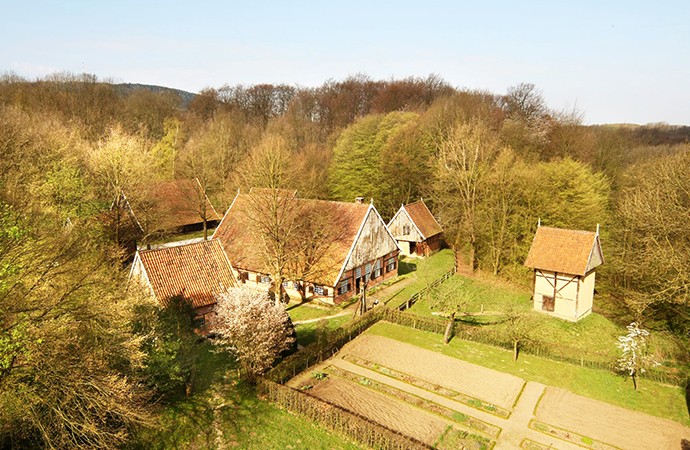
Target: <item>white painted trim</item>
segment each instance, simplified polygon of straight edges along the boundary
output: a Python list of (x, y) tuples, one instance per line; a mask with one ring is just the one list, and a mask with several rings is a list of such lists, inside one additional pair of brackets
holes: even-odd
[[(206, 191), (203, 190), (203, 187), (198, 179), (198, 177), (195, 177), (194, 179), (199, 186), (202, 191), (203, 191), (205, 199), (211, 207), (211, 208), (216, 216), (218, 216), (219, 215), (217, 211), (210, 200), (206, 194)], [(208, 223), (208, 218), (207, 221)]]
[(226, 211), (223, 217), (218, 225), (215, 229), (213, 234), (210, 239), (214, 239), (216, 234), (221, 227), (227, 216), (230, 211), (235, 203), (236, 199), (239, 197), (240, 193), (239, 189), (231, 204)]
[(366, 213), (359, 227), (356, 235), (346, 257), (343, 262), (340, 270), (333, 284), (334, 288), (338, 283), (353, 252), (356, 244), (363, 230), (364, 225), (366, 222), (372, 208), (374, 208), (372, 203), (370, 204)]
[[(143, 276), (145, 283), (149, 289), (151, 296), (158, 301), (159, 301), (154, 291), (151, 283), (145, 266), (137, 250), (130, 272), (130, 280), (133, 274), (134, 269), (138, 261), (141, 268), (141, 272)], [(129, 284), (129, 279), (128, 282)]]
[(405, 208), (405, 213), (419, 234), (422, 238), (422, 241), (426, 240), (427, 238), (420, 230), (414, 221), (409, 214)]
[(373, 204), (370, 204), (368, 209), (361, 223), (357, 233), (348, 253), (344, 261), (340, 271), (337, 277), (334, 282), (333, 287), (337, 286), (338, 282), (341, 278), (350, 259), (356, 245), (360, 237), (364, 227), (372, 211), (376, 214), (380, 224), (382, 224), (386, 232), (389, 236), (399, 252), (400, 252), (400, 248), (396, 240), (391, 233), (386, 224), (376, 209)]

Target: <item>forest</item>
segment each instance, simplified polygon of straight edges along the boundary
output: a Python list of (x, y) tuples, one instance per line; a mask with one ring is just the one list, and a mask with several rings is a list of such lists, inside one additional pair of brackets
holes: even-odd
[[(371, 198), (385, 221), (402, 205), (422, 197), (439, 219), (459, 264), (471, 271), (487, 272), (518, 284), (529, 284), (532, 275), (523, 264), (538, 224), (594, 231), (600, 225), (605, 263), (597, 277), (597, 295), (605, 300), (605, 312), (618, 322), (641, 321), (647, 328), (669, 330), (682, 341), (690, 338), (690, 126), (616, 124), (585, 126), (578, 110), (551, 110), (537, 86), (520, 82), (501, 94), (455, 88), (439, 77), (375, 80), (360, 74), (312, 88), (280, 84), (237, 85), (208, 88), (195, 95), (169, 89), (115, 84), (94, 76), (62, 73), (31, 81), (8, 73), (0, 78), (0, 447), (27, 444), (57, 447), (108, 447), (125, 442), (134, 428), (152, 422), (156, 400), (145, 386), (155, 386), (159, 394), (183, 384), (163, 355), (151, 366), (152, 336), (163, 337), (174, 324), (142, 299), (144, 295), (126, 287), (129, 253), (126, 232), (111, 212), (124, 196), (142, 211), (152, 210), (154, 184), (170, 179), (196, 178), (221, 215), (239, 190), (260, 186), (296, 189), (301, 197), (351, 201), (358, 197)], [(141, 245), (162, 238), (155, 213), (145, 219)]]

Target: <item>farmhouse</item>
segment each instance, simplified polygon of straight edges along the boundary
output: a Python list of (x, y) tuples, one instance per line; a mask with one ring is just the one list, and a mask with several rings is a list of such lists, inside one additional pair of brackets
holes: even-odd
[(426, 257), (440, 249), (443, 234), (443, 230), (430, 211), (422, 199), (418, 201), (407, 205), (401, 206), (387, 226), (397, 242), (402, 254), (409, 256), (415, 256)]
[(215, 314), (213, 309), (216, 302), (215, 296), (229, 288), (237, 286), (230, 262), (219, 240), (208, 240), (184, 245), (148, 250), (141, 250), (136, 253), (130, 274), (130, 280), (136, 279), (149, 289), (151, 294), (163, 307), (171, 297), (181, 296), (190, 301), (202, 326), (212, 324)]
[[(273, 282), (271, 276), (276, 258), (285, 258), (286, 279), (282, 284), (288, 295), (316, 299), (330, 303), (339, 303), (360, 293), (365, 286), (371, 287), (386, 279), (397, 275), (399, 249), (373, 204), (338, 202), (298, 198), (293, 191), (253, 190), (248, 194), (238, 193), (214, 234), (222, 243), (231, 261), (239, 283), (266, 290)], [(278, 222), (285, 240), (278, 248), (269, 242), (268, 234), (272, 232), (266, 228), (266, 222)], [(266, 216), (269, 211), (273, 216)]]
[(535, 310), (567, 320), (576, 321), (590, 314), (592, 310), (595, 280), (595, 268), (604, 262), (599, 236), (599, 229), (595, 232), (582, 231), (538, 226), (532, 246), (525, 262), (526, 266), (534, 269), (534, 287), (533, 302)]
[(150, 194), (150, 200), (138, 202), (133, 208), (136, 219), (143, 229), (152, 230), (150, 229), (182, 232), (188, 232), (202, 230), (204, 226), (204, 218), (206, 218), (206, 227), (213, 227), (217, 225), (221, 218), (204, 192), (198, 179), (178, 179), (173, 181), (162, 182), (152, 186)]

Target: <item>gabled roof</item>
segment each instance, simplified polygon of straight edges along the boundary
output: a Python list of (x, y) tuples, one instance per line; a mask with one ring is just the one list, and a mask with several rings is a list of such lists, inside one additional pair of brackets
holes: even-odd
[(419, 201), (401, 206), (400, 209), (389, 223), (392, 223), (396, 216), (402, 213), (406, 213), (419, 232), (425, 240), (443, 232), (442, 228), (421, 198)]
[(546, 227), (540, 226), (537, 231), (525, 263), (527, 267), (555, 272), (584, 276), (588, 272), (604, 262), (598, 232), (593, 232)]
[(169, 298), (178, 295), (190, 300), (195, 308), (210, 305), (216, 303), (215, 296), (228, 288), (237, 286), (230, 263), (220, 242), (211, 240), (171, 247), (139, 251), (135, 257), (132, 273), (140, 263), (143, 277), (149, 285), (155, 297), (164, 305)]
[[(319, 267), (313, 272), (319, 274), (311, 282), (328, 286), (334, 286), (336, 282), (370, 208), (373, 209), (373, 205), (297, 198), (293, 196), (282, 196), (280, 202), (281, 208), (294, 210), (291, 212), (282, 211), (283, 215), (297, 212), (306, 216), (318, 218), (327, 226), (333, 226), (337, 229), (330, 244), (323, 247), (323, 254), (318, 262)], [(270, 273), (262, 253), (264, 246), (262, 239), (248, 213), (257, 201), (257, 196), (251, 193), (237, 195), (212, 237), (220, 239), (234, 267), (260, 273)], [(311, 236), (304, 236), (306, 242)]]
[[(199, 212), (199, 201), (201, 189), (201, 185), (197, 179), (179, 179), (171, 181), (162, 182), (154, 186), (152, 190), (152, 198), (156, 201), (153, 213), (165, 229), (178, 228), (187, 225), (197, 224), (203, 222)], [(204, 194), (206, 213), (208, 221), (217, 221), (222, 219), (213, 206), (208, 198)]]

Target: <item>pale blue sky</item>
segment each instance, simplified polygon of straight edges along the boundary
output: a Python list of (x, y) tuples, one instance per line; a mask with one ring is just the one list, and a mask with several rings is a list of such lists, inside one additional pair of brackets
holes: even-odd
[(583, 113), (585, 123), (638, 123), (661, 122), (690, 125), (690, 2), (686, 1), (436, 1), (353, 1), (343, 2), (311, 1), (196, 1), (0, 0), (0, 72), (10, 71), (31, 78), (58, 71), (87, 72), (119, 82), (149, 83), (193, 91), (226, 84), (285, 83), (312, 86), (360, 72), (376, 79), (437, 74), (455, 86), (504, 93), (508, 87), (521, 82), (534, 82), (543, 92), (550, 107), (561, 110), (576, 108)]

